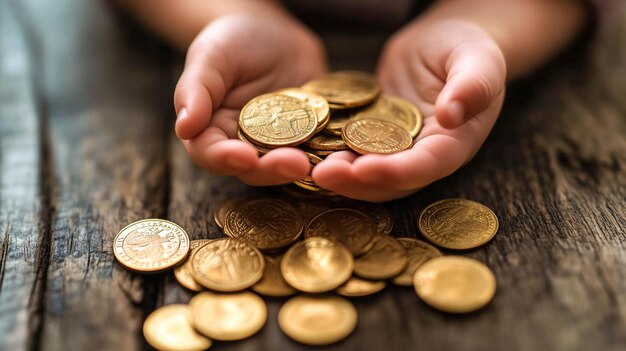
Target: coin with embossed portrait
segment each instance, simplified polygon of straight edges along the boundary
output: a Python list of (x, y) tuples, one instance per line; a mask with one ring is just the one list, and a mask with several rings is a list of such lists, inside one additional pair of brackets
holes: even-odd
[(189, 257), (181, 264), (176, 267), (173, 272), (176, 279), (181, 285), (190, 290), (198, 292), (204, 289), (204, 287), (196, 282), (193, 278), (191, 271), (191, 262), (190, 258), (197, 249), (213, 240), (211, 239), (199, 239), (197, 240), (192, 240), (190, 243), (190, 250)]
[(381, 90), (376, 80), (376, 77), (368, 73), (355, 71), (336, 71), (314, 80), (310, 81), (303, 86), (304, 89), (311, 90), (321, 95), (328, 100), (331, 108), (336, 109), (352, 108), (368, 104), (377, 98)]
[(330, 110), (329, 105), (326, 99), (322, 96), (318, 94), (311, 91), (300, 88), (288, 88), (281, 90), (277, 91), (277, 93), (286, 95), (294, 97), (299, 99), (303, 101), (311, 107), (317, 116), (318, 126), (316, 130), (316, 133), (324, 129), (329, 120), (330, 114)]
[(214, 240), (198, 249), (190, 258), (191, 262), (191, 272), (195, 281), (207, 288), (217, 291), (231, 292), (245, 289), (256, 283), (262, 276), (264, 268), (264, 260), (262, 254), (255, 248), (249, 244), (240, 240), (231, 238), (222, 238)]
[(269, 147), (292, 146), (304, 142), (314, 134), (318, 125), (316, 114), (307, 103), (295, 97), (274, 93), (259, 95), (247, 103), (241, 110), (239, 121), (239, 125), (244, 135), (253, 142), (265, 145)]
[(465, 199), (445, 199), (436, 202), (425, 208), (420, 215), (418, 221), (419, 229), (426, 238), (433, 243), (444, 248), (461, 250), (474, 248), (484, 244), (491, 240), (497, 232), (499, 226), (497, 217), (493, 211), (487, 207), (479, 203)]
[(226, 217), (224, 229), (230, 236), (247, 242), (259, 249), (265, 251), (276, 251), (288, 245), (296, 240), (301, 234), (304, 226), (301, 213), (298, 209), (285, 201), (273, 198), (263, 198), (242, 202), (237, 207), (232, 209)]
[(359, 211), (346, 208), (339, 208), (326, 211), (317, 216), (310, 221), (305, 230), (305, 237), (330, 237), (337, 240), (346, 246), (352, 254), (357, 256), (363, 254), (368, 251), (371, 246), (372, 239), (376, 233), (376, 224), (370, 217)]
[(396, 153), (410, 148), (413, 144), (413, 140), (410, 133), (395, 123), (384, 120), (369, 118), (350, 120), (343, 128), (343, 132), (342, 136), (347, 146), (354, 151), (360, 154), (366, 154), (370, 153), (385, 154)]
[(118, 262), (127, 268), (138, 272), (149, 273), (159, 272), (172, 268), (181, 262), (187, 257), (190, 248), (189, 237), (183, 228), (172, 222), (161, 219), (145, 219), (133, 223), (123, 228), (116, 236), (113, 246), (113, 251)]
[(287, 283), (301, 291), (312, 293), (317, 293), (329, 291), (335, 289), (349, 279), (352, 273), (354, 262), (351, 253), (339, 242), (320, 237), (310, 237), (301, 242), (296, 243), (286, 252), (281, 263), (281, 273)]

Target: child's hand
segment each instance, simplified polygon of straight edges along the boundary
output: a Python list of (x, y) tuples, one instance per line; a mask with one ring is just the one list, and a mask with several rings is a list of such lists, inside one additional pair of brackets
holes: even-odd
[(478, 26), (469, 22), (456, 20), (429, 22), (414, 22), (398, 33), (388, 42), (378, 67), (378, 76), (385, 93), (402, 96), (415, 103), (424, 114), (424, 126), (412, 149), (391, 155), (370, 155), (359, 156), (349, 151), (335, 153), (316, 166), (313, 172), (313, 178), (318, 185), (348, 197), (371, 201), (384, 201), (404, 196), (454, 172), (472, 158), (485, 140), (500, 112), (504, 96), (506, 72), (505, 61), (500, 49), (488, 34)]
[(198, 165), (214, 173), (235, 176), (244, 182), (253, 185), (268, 185), (284, 183), (305, 177), (310, 169), (309, 160), (303, 152), (294, 148), (282, 148), (272, 151), (260, 158), (256, 149), (237, 139), (236, 135), (238, 123), (239, 111), (243, 105), (255, 96), (287, 86), (297, 86), (323, 73), (326, 69), (325, 57), (321, 44), (314, 35), (285, 14), (278, 12), (272, 15), (260, 14), (237, 14), (225, 16), (214, 21), (200, 33), (189, 48), (184, 71), (177, 85), (175, 95), (175, 105), (177, 113), (176, 131), (192, 160)]

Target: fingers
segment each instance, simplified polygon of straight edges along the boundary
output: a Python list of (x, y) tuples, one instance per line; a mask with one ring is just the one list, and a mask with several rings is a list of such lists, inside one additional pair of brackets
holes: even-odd
[(456, 128), (489, 107), (493, 102), (503, 91), (506, 77), (506, 69), (504, 59), (501, 52), (492, 41), (483, 40), (481, 41), (468, 41), (458, 46), (451, 52), (446, 66), (447, 76), (446, 83), (436, 101), (435, 108), (435, 114), (440, 125), (446, 128)]
[(256, 167), (249, 171), (236, 175), (241, 181), (249, 185), (258, 186), (263, 186), (285, 184), (295, 180), (305, 178), (308, 174), (311, 167), (308, 158), (305, 153), (298, 149), (285, 147), (273, 150), (261, 157)]
[(220, 106), (225, 95), (234, 82), (236, 65), (232, 62), (220, 40), (223, 36), (222, 29), (218, 26), (209, 26), (202, 32), (192, 44), (188, 52), (184, 70), (177, 84), (174, 96), (174, 102), (177, 114), (176, 131), (179, 138), (185, 140), (194, 138), (209, 126), (213, 110)]

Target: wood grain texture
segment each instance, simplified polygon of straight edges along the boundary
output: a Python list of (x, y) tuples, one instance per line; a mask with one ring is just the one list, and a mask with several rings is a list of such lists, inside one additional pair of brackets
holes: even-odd
[[(0, 287), (0, 350), (38, 349), (51, 350), (148, 350), (141, 334), (142, 319), (159, 305), (188, 301), (192, 294), (178, 285), (171, 274), (141, 276), (122, 269), (112, 257), (112, 241), (119, 229), (129, 222), (146, 217), (163, 217), (181, 224), (193, 239), (221, 236), (211, 217), (220, 202), (233, 196), (280, 195), (276, 189), (250, 188), (231, 178), (211, 175), (192, 165), (172, 131), (171, 94), (182, 60), (119, 21), (103, 2), (25, 1), (0, 2)], [(588, 43), (582, 43), (527, 80), (511, 86), (501, 118), (477, 157), (460, 171), (410, 197), (386, 204), (395, 217), (394, 236), (419, 237), (415, 218), (426, 205), (445, 197), (466, 197), (486, 204), (498, 214), (501, 229), (493, 241), (478, 249), (460, 253), (487, 263), (499, 281), (495, 300), (482, 311), (462, 316), (439, 313), (419, 301), (411, 288), (390, 287), (375, 296), (353, 300), (359, 312), (359, 327), (348, 339), (321, 350), (621, 350), (626, 342), (626, 49), (626, 4), (601, 26)], [(283, 299), (268, 299), (269, 322), (259, 334), (245, 341), (214, 344), (216, 350), (307, 350), (312, 348), (290, 341), (278, 328), (277, 313)], [(337, 67), (371, 68), (373, 60), (356, 61), (345, 35), (334, 39), (333, 59)], [(373, 58), (378, 44), (374, 42), (357, 52)]]

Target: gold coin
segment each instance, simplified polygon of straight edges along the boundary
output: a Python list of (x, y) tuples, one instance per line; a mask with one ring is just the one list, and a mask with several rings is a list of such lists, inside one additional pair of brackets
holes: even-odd
[(149, 273), (160, 272), (172, 268), (186, 258), (190, 250), (189, 237), (183, 228), (172, 222), (161, 219), (146, 219), (132, 223), (121, 230), (117, 235), (114, 241), (113, 250), (115, 256), (119, 263), (131, 270), (143, 273)]
[(350, 111), (338, 111), (332, 113), (329, 121), (326, 126), (324, 131), (329, 133), (333, 135), (341, 137), (342, 135), (344, 126), (351, 120), (352, 112)]
[(395, 153), (409, 149), (413, 144), (413, 140), (410, 134), (397, 124), (388, 121), (369, 118), (364, 118), (350, 121), (344, 126), (342, 136), (347, 146), (354, 151), (360, 154), (366, 154), (370, 153), (385, 154)]
[(349, 279), (352, 273), (354, 262), (353, 258), (349, 251), (339, 242), (320, 237), (310, 237), (301, 242), (296, 243), (286, 252), (281, 263), (281, 273), (287, 283), (298, 290), (311, 293), (317, 293), (329, 291), (335, 289)]
[(182, 304), (174, 304), (161, 307), (152, 312), (146, 319), (143, 325), (143, 333), (146, 340), (151, 346), (159, 350), (186, 351), (204, 350), (208, 348), (212, 345), (212, 341), (204, 336), (197, 333), (193, 328), (191, 322), (191, 312), (189, 306)]
[(294, 242), (302, 233), (304, 224), (300, 213), (295, 207), (284, 201), (271, 198), (263, 198), (244, 202), (234, 209), (227, 215), (225, 223), (225, 232), (227, 232), (235, 238), (245, 241), (257, 248), (266, 251), (276, 251)]
[(305, 151), (306, 154), (309, 159), (310, 162), (312, 166), (316, 165), (317, 164), (322, 161), (322, 160), (323, 159), (316, 155)]
[(289, 296), (295, 294), (296, 290), (285, 281), (280, 270), (280, 264), (283, 256), (279, 255), (270, 256), (265, 254), (265, 267), (263, 277), (256, 284), (252, 286), (252, 290), (258, 293), (266, 296), (279, 297)]
[(329, 120), (330, 112), (329, 104), (324, 97), (316, 93), (300, 88), (289, 88), (278, 91), (277, 93), (286, 95), (294, 97), (299, 99), (303, 101), (310, 106), (317, 116), (318, 126), (316, 130), (316, 133), (324, 129)]
[(329, 150), (318, 150), (314, 149), (306, 148), (303, 147), (302, 150), (308, 153), (310, 153), (317, 156), (321, 158), (323, 158), (337, 151)]
[(339, 241), (347, 247), (353, 255), (357, 256), (363, 254), (368, 251), (371, 246), (372, 239), (376, 233), (376, 224), (366, 215), (360, 211), (344, 208), (339, 208), (324, 212), (312, 219), (307, 226), (305, 232), (305, 237), (331, 237)]
[(488, 267), (476, 260), (460, 256), (443, 256), (428, 261), (415, 272), (413, 283), (417, 294), (425, 303), (435, 308), (446, 312), (457, 313), (465, 313), (474, 311), (483, 307), (491, 301), (496, 291), (496, 283), (495, 276)]
[(374, 205), (366, 204), (368, 205), (357, 205), (356, 209), (364, 213), (374, 220), (376, 224), (376, 229), (378, 234), (385, 235), (390, 234), (393, 228), (393, 220), (390, 213), (386, 208), (382, 206)]
[(285, 334), (294, 340), (309, 345), (327, 345), (337, 342), (346, 337), (354, 330), (357, 324), (357, 311), (351, 302), (341, 297), (329, 295), (313, 296), (302, 295), (294, 297), (289, 300), (280, 308), (278, 316), (278, 322), (280, 327)]
[(423, 125), (423, 118), (418, 108), (413, 104), (407, 100), (395, 96), (383, 95), (376, 102), (354, 115), (351, 119), (356, 119), (369, 118), (386, 120), (397, 124), (404, 129), (408, 131), (413, 138), (417, 136)]
[(243, 133), (251, 140), (269, 147), (291, 146), (299, 144), (305, 141), (313, 135), (317, 128), (318, 123), (316, 115), (309, 105), (299, 99), (281, 94), (271, 93), (258, 96), (253, 99), (244, 106), (240, 115), (239, 124)]
[(348, 281), (341, 286), (336, 289), (336, 292), (340, 295), (348, 297), (358, 297), (370, 295), (374, 294), (382, 290), (386, 287), (386, 283), (383, 281), (370, 281), (358, 278), (359, 277), (351, 277)]
[(354, 273), (364, 278), (378, 280), (387, 279), (398, 275), (403, 271), (407, 264), (407, 256), (406, 251), (402, 245), (395, 239), (387, 235), (377, 235), (372, 240), (373, 244), (372, 248), (366, 253), (355, 260)]
[(213, 339), (227, 341), (239, 340), (247, 338), (258, 332), (265, 324), (267, 320), (267, 307), (264, 301), (258, 296), (251, 292), (243, 292), (226, 294), (207, 292), (202, 292), (193, 297), (189, 304), (191, 308), (194, 327), (201, 333)]
[(441, 252), (437, 249), (429, 244), (420, 240), (409, 238), (397, 238), (398, 242), (404, 247), (407, 253), (407, 264), (403, 272), (399, 275), (393, 278), (393, 283), (397, 285), (410, 286), (413, 284), (413, 277), (416, 270), (423, 264), (431, 259), (442, 256)]
[(257, 249), (243, 241), (231, 238), (221, 238), (212, 241), (196, 250), (191, 257), (191, 272), (194, 280), (207, 288), (218, 291), (230, 292), (242, 290), (251, 286), (261, 279), (264, 268), (264, 260), (262, 255)]
[[(190, 257), (181, 264), (176, 267), (173, 272), (176, 279), (182, 286), (190, 290), (198, 292), (203, 290), (205, 288), (194, 280), (191, 272), (191, 268)], [(190, 252), (189, 257), (200, 247), (212, 241), (211, 239), (201, 239), (197, 240), (192, 240), (190, 243)]]
[(461, 250), (474, 248), (484, 244), (491, 240), (495, 235), (498, 229), (498, 220), (494, 212), (486, 206), (476, 202), (464, 199), (445, 199), (436, 202), (430, 205), (423, 210), (419, 217), (418, 224), (421, 232), (427, 239), (437, 245), (445, 248)]
[(337, 71), (309, 82), (302, 87), (307, 90), (311, 90), (323, 96), (328, 101), (332, 108), (340, 109), (343, 108), (352, 108), (368, 104), (377, 98), (380, 93), (380, 88), (374, 76), (368, 73), (353, 71)]
[(214, 220), (218, 227), (223, 228), (224, 224), (227, 214), (235, 208), (245, 200), (238, 197), (234, 197), (225, 200), (219, 205), (218, 209), (214, 211)]
[(330, 135), (326, 133), (318, 133), (304, 143), (304, 147), (305, 146), (312, 149), (321, 150), (344, 150), (348, 149), (343, 139), (334, 135)]
[(272, 150), (272, 149), (262, 145), (260, 145), (254, 142), (245, 135), (239, 127), (237, 134), (238, 139), (256, 148), (260, 155), (263, 155), (267, 153)]
[(314, 182), (309, 182), (305, 180), (296, 180), (292, 182), (294, 184), (301, 188), (311, 191), (318, 192), (321, 190)]

